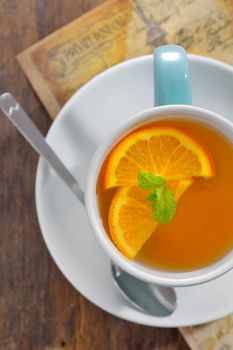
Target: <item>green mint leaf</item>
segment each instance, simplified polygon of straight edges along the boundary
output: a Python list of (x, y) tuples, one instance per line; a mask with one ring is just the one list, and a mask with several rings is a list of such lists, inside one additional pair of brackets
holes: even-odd
[(139, 188), (150, 190), (152, 190), (159, 186), (163, 185), (165, 184), (165, 180), (160, 176), (155, 175), (152, 173), (143, 171), (139, 171), (138, 174), (138, 184)]
[(138, 174), (138, 188), (145, 189), (151, 191), (147, 197), (147, 200), (151, 205), (154, 217), (161, 224), (165, 224), (169, 223), (172, 219), (176, 211), (176, 201), (173, 192), (166, 186), (166, 182), (164, 178), (149, 172), (139, 171)]
[(172, 219), (176, 211), (176, 201), (173, 193), (168, 187), (164, 186), (161, 193), (160, 199), (153, 202), (152, 207), (153, 213), (157, 221), (161, 224), (165, 224), (169, 223)]
[(159, 188), (158, 188), (150, 193), (147, 197), (147, 201), (152, 202), (152, 203), (158, 201), (156, 200), (160, 200), (162, 194), (163, 188), (161, 187)]

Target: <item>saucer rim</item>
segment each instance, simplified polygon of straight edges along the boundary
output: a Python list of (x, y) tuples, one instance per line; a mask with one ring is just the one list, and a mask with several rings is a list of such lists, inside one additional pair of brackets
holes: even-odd
[[(151, 54), (149, 55), (140, 56), (138, 57), (129, 59), (112, 66), (101, 72), (92, 78), (77, 90), (66, 102), (62, 107), (53, 121), (46, 135), (46, 141), (48, 137), (49, 137), (53, 127), (58, 123), (65, 117), (66, 111), (77, 97), (77, 95), (82, 95), (85, 91), (89, 89), (90, 85), (97, 82), (97, 81), (102, 79), (104, 76), (112, 73), (123, 67), (127, 67), (129, 65), (142, 61), (153, 61), (153, 55)], [(188, 60), (196, 61), (196, 62), (200, 61), (216, 66), (218, 66), (226, 70), (230, 70), (233, 75), (233, 66), (222, 61), (212, 58), (204, 56), (192, 54), (187, 54)]]

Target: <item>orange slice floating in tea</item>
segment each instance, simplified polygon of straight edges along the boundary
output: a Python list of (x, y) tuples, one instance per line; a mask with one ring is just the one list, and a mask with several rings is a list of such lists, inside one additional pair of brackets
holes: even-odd
[[(109, 228), (111, 237), (114, 243), (117, 247), (127, 258), (132, 259), (136, 256), (146, 241), (154, 231), (158, 225), (153, 215), (150, 204), (147, 201), (148, 191), (140, 189), (136, 186), (125, 186), (118, 189), (114, 197), (110, 206), (108, 219), (109, 223)], [(193, 180), (191, 179), (185, 179), (171, 182), (168, 185), (175, 195), (176, 200), (178, 200), (187, 188), (192, 184)]]
[(137, 185), (137, 173), (142, 170), (150, 172), (154, 174), (162, 176), (167, 181), (195, 177), (193, 176), (204, 177), (210, 177), (214, 175), (214, 168), (212, 159), (205, 147), (197, 140), (185, 132), (175, 127), (152, 126), (144, 129), (135, 131), (121, 140), (111, 152), (107, 160), (103, 181), (104, 189), (120, 186)]

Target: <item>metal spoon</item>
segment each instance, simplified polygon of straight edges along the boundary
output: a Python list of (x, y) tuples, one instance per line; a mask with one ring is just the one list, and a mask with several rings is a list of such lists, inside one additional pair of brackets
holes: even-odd
[(176, 307), (176, 295), (174, 289), (169, 287), (155, 285), (150, 283), (145, 282), (129, 274), (122, 270), (117, 266), (111, 263), (112, 274), (117, 286), (126, 299), (138, 309), (143, 312), (154, 316), (161, 317), (167, 316), (171, 314), (175, 311)]
[[(56, 172), (63, 180), (75, 195), (84, 203), (84, 197), (83, 192), (78, 182), (65, 166), (48, 144), (43, 136), (23, 109), (10, 93), (5, 93), (0, 96), (0, 108), (5, 115), (38, 153)], [(161, 316), (166, 316), (172, 313), (176, 307), (176, 297), (175, 292), (172, 288), (156, 286), (142, 281), (121, 270), (116, 266), (112, 264), (112, 274), (115, 281), (121, 292), (130, 302), (134, 306), (144, 312), (152, 315)]]

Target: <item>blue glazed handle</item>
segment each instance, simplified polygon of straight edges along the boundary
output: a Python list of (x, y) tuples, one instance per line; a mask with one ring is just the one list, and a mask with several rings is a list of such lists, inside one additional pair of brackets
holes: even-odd
[(188, 62), (185, 50), (181, 46), (175, 45), (165, 45), (159, 47), (155, 49), (154, 54), (154, 78), (155, 100), (155, 106), (167, 105), (176, 104), (183, 104), (188, 105), (192, 104), (191, 90), (190, 88), (189, 71)]

